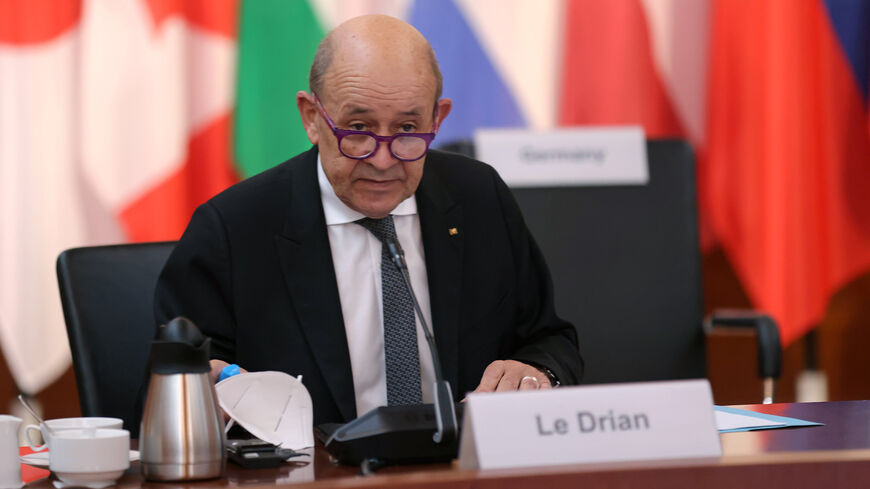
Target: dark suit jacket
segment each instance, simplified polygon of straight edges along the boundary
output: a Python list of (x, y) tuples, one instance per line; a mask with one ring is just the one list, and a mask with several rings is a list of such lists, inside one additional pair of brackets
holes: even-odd
[[(316, 173), (317, 151), (316, 147), (274, 168), (231, 187), (198, 208), (160, 276), (156, 293), (156, 318), (162, 323), (180, 314), (193, 320), (212, 340), (212, 356), (253, 371), (278, 370), (302, 377), (313, 399), (315, 423), (351, 420), (357, 416), (348, 348)], [(491, 166), (457, 155), (430, 150), (416, 195), (426, 262), (434, 333), (445, 375), (457, 400), (476, 387), (486, 366), (496, 359), (513, 359), (550, 368), (564, 384), (578, 383), (583, 372), (574, 326), (555, 316), (550, 275), (540, 252), (529, 233), (511, 193)], [(450, 235), (449, 228), (457, 228), (458, 234)]]

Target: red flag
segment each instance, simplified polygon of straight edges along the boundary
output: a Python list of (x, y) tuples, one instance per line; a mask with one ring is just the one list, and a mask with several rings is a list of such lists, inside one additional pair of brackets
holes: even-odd
[(96, 1), (70, 0), (0, 0), (0, 224), (0, 345), (19, 389), (36, 393), (69, 367), (69, 352), (57, 290), (54, 262), (60, 251), (76, 246), (130, 240), (178, 239), (196, 205), (237, 180), (230, 156), (230, 122), (234, 106), (237, 0), (128, 0)]
[[(568, 0), (566, 7), (562, 84), (562, 97), (559, 116), (559, 125), (591, 125), (634, 124), (643, 126), (648, 138), (683, 138), (698, 146), (704, 143), (705, 74), (707, 70), (708, 0), (693, 0), (689, 2), (644, 2), (640, 0)], [(700, 223), (702, 249), (712, 248), (712, 232), (703, 218)]]
[(649, 26), (640, 0), (616, 0), (604, 2), (597, 0), (569, 0), (566, 6), (565, 48), (563, 60), (562, 95), (559, 125), (596, 124), (638, 124), (644, 127), (648, 137), (682, 137), (684, 132), (654, 64)]
[(821, 319), (829, 298), (835, 290), (870, 267), (870, 143), (865, 102), (821, 0), (774, 0), (762, 2), (724, 0), (715, 2), (712, 14), (711, 62), (708, 111), (705, 186), (713, 228), (755, 306), (771, 313), (779, 321), (784, 345), (796, 339)]
[[(180, 237), (196, 207), (221, 190), (238, 181), (231, 157), (231, 112), (228, 110), (209, 119), (190, 132), (185, 154), (175, 169), (146, 191), (126, 203), (119, 213), (128, 241), (174, 240)], [(236, 0), (145, 0), (156, 35), (163, 29), (167, 21), (176, 17), (183, 18), (191, 30), (198, 32), (204, 37), (222, 38), (234, 41), (236, 36), (237, 9)], [(187, 101), (189, 112), (196, 112), (197, 92), (213, 89), (216, 73), (230, 79), (232, 66), (223, 74), (218, 63), (190, 63), (186, 68), (187, 88), (192, 95)], [(187, 41), (193, 57), (203, 57), (208, 53), (197, 53), (195, 42)]]

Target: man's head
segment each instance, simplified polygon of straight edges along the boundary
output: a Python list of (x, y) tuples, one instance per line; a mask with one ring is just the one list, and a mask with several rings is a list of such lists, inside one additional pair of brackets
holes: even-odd
[(317, 95), (325, 112), (339, 129), (369, 131), (381, 136), (389, 136), (399, 132), (410, 133), (433, 133), (451, 110), (450, 99), (440, 99), (441, 77), (432, 49), (420, 33), (408, 24), (392, 17), (373, 15), (352, 19), (333, 30), (320, 45), (311, 70), (310, 87), (313, 93), (298, 92), (297, 102), (309, 140), (318, 146), (323, 168), (337, 196), (349, 207), (367, 216), (377, 218), (387, 216), (401, 201), (415, 193), (422, 175), (425, 156), (415, 161), (402, 161), (394, 157), (386, 143), (380, 143), (371, 157), (359, 160), (345, 157), (338, 148), (338, 141), (318, 108), (313, 94)]

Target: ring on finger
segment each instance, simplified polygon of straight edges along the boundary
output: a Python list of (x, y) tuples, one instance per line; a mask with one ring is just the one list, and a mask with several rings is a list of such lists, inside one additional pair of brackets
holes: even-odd
[(535, 389), (539, 389), (540, 387), (540, 383), (537, 377), (531, 376), (524, 376), (521, 380), (520, 385), (521, 385), (528, 380), (534, 381), (535, 385)]

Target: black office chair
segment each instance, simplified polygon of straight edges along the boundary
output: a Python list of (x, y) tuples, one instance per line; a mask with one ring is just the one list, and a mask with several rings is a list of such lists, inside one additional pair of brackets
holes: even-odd
[(154, 292), (158, 276), (176, 242), (145, 243), (88, 247), (65, 250), (57, 259), (57, 271), (62, 303), (83, 416), (109, 416), (121, 418), (133, 437), (138, 437), (140, 419), (137, 402), (155, 329), (153, 308)]
[[(647, 141), (650, 182), (645, 185), (556, 187), (550, 188), (512, 188), (529, 227), (547, 259), (554, 281), (556, 307), (559, 314), (576, 325), (585, 362), (584, 383), (601, 383), (706, 377), (706, 353), (705, 334), (715, 325), (756, 329), (759, 351), (759, 374), (764, 380), (763, 401), (773, 400), (773, 382), (780, 374), (781, 352), (777, 325), (770, 317), (749, 311), (713, 315), (704, 325), (701, 264), (698, 234), (694, 160), (691, 148), (686, 142), (675, 140)], [(460, 142), (441, 148), (473, 156), (473, 146)]]

